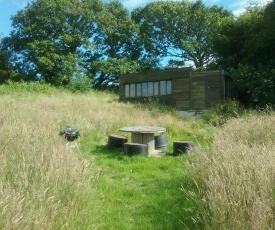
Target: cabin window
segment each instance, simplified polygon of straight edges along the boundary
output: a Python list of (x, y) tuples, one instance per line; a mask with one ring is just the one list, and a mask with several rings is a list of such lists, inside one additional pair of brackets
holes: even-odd
[(159, 93), (159, 88), (158, 90), (159, 86), (159, 82), (154, 82), (154, 96), (158, 95)]
[(153, 82), (148, 82), (148, 96), (153, 96)]
[(167, 95), (172, 93), (172, 84), (170, 80), (168, 81), (162, 81), (150, 82), (136, 83), (126, 84), (125, 87), (125, 98), (142, 97), (162, 95)]
[(147, 82), (143, 82), (145, 83), (142, 83), (142, 96), (144, 97), (148, 96), (147, 86)]
[(160, 84), (160, 95), (167, 95), (172, 93), (172, 90), (171, 81), (161, 81)]
[(134, 84), (130, 84), (130, 97), (135, 97), (136, 93), (135, 95), (135, 84), (133, 83)]
[(160, 84), (160, 95), (166, 95), (166, 81), (161, 81)]
[(172, 94), (172, 88), (171, 81), (166, 81), (167, 90), (167, 94)]
[(129, 97), (129, 85), (127, 85), (129, 84), (125, 85), (125, 97)]
[(141, 83), (137, 83), (136, 86), (136, 96), (139, 97), (142, 95), (141, 92)]

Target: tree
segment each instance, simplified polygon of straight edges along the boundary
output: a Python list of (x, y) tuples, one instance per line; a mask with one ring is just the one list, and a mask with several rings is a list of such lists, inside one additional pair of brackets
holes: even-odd
[(201, 1), (191, 2), (183, 0), (179, 2), (169, 1), (161, 1), (149, 3), (144, 7), (137, 8), (132, 13), (132, 18), (140, 25), (141, 37), (144, 45), (144, 49), (155, 56), (160, 58), (167, 57), (175, 58), (184, 62), (193, 62), (196, 68), (205, 68), (210, 63), (214, 61), (213, 56), (212, 45), (210, 41), (216, 29), (217, 24), (220, 22), (221, 18), (230, 16), (232, 13), (216, 6), (209, 8), (204, 5)]
[(97, 19), (97, 30), (93, 37), (95, 48), (92, 50), (86, 50), (84, 55), (85, 55), (88, 62), (88, 69), (96, 76), (93, 82), (93, 86), (98, 88), (115, 87), (118, 83), (118, 74), (138, 72), (147, 67), (146, 62), (140, 58), (141, 49), (137, 41), (138, 33), (138, 27), (130, 17), (130, 13), (122, 4), (117, 1), (112, 1), (104, 4), (104, 10)]
[(242, 103), (247, 106), (258, 107), (262, 107), (271, 106), (275, 109), (275, 68), (271, 68), (260, 64), (255, 67), (255, 66), (247, 64), (239, 64), (237, 69), (231, 69), (231, 73), (234, 79), (235, 83), (235, 87), (237, 99)]
[(10, 37), (6, 39), (5, 44), (6, 50), (9, 50), (9, 55), (12, 62), (22, 76), (31, 76), (35, 79), (41, 79), (48, 83), (56, 85), (65, 85), (69, 83), (71, 77), (77, 74), (83, 74), (84, 69), (80, 58), (79, 51), (85, 46), (91, 46), (90, 38), (93, 36), (96, 28), (96, 16), (102, 11), (102, 5), (100, 0), (38, 0), (28, 4), (25, 9), (20, 11), (12, 18), (14, 30), (12, 32)]
[(263, 46), (264, 44), (264, 50), (265, 56), (269, 61), (270, 66), (274, 69), (275, 69), (275, 0), (273, 0), (273, 1), (266, 5), (266, 7), (264, 13), (264, 18), (265, 30), (264, 41)]
[(218, 59), (218, 63), (223, 67), (237, 68), (239, 63), (245, 64), (258, 62), (259, 57), (262, 44), (262, 36), (258, 36), (263, 32), (263, 9), (259, 7), (252, 7), (247, 8), (246, 12), (236, 18), (227, 18), (223, 20), (219, 27), (213, 40), (214, 49), (217, 54)]
[(9, 60), (8, 56), (5, 52), (5, 51), (2, 46), (3, 46), (3, 40), (5, 39), (1, 39), (0, 44), (0, 84), (6, 83), (8, 80), (12, 80), (14, 81), (19, 80), (19, 76), (18, 75), (13, 69), (9, 62)]
[(231, 73), (235, 82), (236, 97), (244, 104), (248, 106), (258, 106), (262, 107), (268, 104), (275, 106), (275, 63), (274, 59), (275, 51), (274, 19), (275, 21), (274, 6), (274, 1), (266, 6), (250, 5), (243, 14), (234, 19), (224, 20), (217, 31), (217, 35), (213, 41), (214, 46), (218, 59), (218, 63), (223, 67), (227, 68)]

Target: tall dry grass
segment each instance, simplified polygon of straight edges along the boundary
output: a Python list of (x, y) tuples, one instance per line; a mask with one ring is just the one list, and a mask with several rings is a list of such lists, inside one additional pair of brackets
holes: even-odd
[(225, 124), (223, 128), (215, 133), (212, 147), (207, 150), (203, 149), (196, 150), (195, 159), (190, 166), (195, 174), (194, 178), (197, 184), (199, 190), (197, 195), (192, 194), (200, 205), (200, 213), (195, 221), (200, 222), (204, 229), (256, 229), (258, 230), (275, 228), (275, 113), (267, 113), (259, 115), (251, 115), (247, 117), (233, 120)]
[(184, 132), (194, 132), (189, 121), (179, 120), (166, 114), (156, 113), (133, 104), (118, 103), (117, 96), (111, 94), (92, 92), (85, 94), (73, 94), (64, 91), (44, 93), (20, 92), (20, 88), (18, 92), (4, 93), (0, 96), (0, 180), (0, 229), (94, 229), (92, 218), (98, 211), (93, 205), (92, 197), (96, 188), (92, 187), (89, 178), (93, 169), (93, 158), (84, 158), (85, 152), (79, 154), (76, 148), (66, 148), (64, 140), (58, 135), (59, 131), (69, 125), (80, 130), (80, 141), (88, 143), (93, 146), (107, 144), (108, 133), (117, 132), (119, 127), (130, 125), (154, 125), (167, 127), (172, 132), (172, 127), (177, 126), (177, 130)]
[(1, 163), (0, 172), (0, 229), (60, 229), (70, 227), (78, 228), (78, 224), (86, 214), (81, 211), (87, 201), (85, 197), (92, 193), (93, 188), (91, 188), (89, 182), (85, 177), (85, 173), (89, 169), (91, 162), (79, 158), (71, 149), (67, 149), (63, 141), (58, 135), (59, 124), (59, 120), (63, 117), (63, 113), (69, 112), (65, 105), (67, 104), (66, 99), (35, 95), (31, 95), (20, 97), (7, 95), (9, 96), (1, 96), (0, 113), (0, 159)]

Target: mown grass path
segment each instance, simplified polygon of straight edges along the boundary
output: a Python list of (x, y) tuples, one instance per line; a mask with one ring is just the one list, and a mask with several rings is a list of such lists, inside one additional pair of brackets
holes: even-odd
[(93, 186), (97, 188), (93, 198), (98, 208), (97, 218), (93, 220), (100, 229), (182, 229), (193, 229), (193, 225), (190, 214), (192, 209), (194, 208), (194, 204), (185, 196), (181, 190), (182, 187), (190, 186), (188, 173), (184, 168), (184, 162), (186, 157), (182, 156), (176, 157), (169, 156), (155, 158), (154, 156), (150, 158), (141, 156), (128, 157), (123, 154), (123, 150), (109, 150), (105, 145), (91, 151), (91, 156), (93, 156), (95, 164), (94, 172), (90, 179)]

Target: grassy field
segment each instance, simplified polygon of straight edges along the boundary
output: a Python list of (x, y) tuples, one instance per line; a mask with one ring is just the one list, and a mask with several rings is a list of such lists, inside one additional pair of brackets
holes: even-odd
[[(92, 91), (82, 94), (35, 84), (14, 84), (9, 86), (0, 86), (0, 211), (0, 229), (272, 229), (274, 225), (274, 165), (275, 119), (274, 112), (246, 116), (229, 121), (222, 127), (218, 128), (207, 125), (200, 119), (186, 119), (178, 116), (175, 112), (163, 107), (153, 104), (145, 106), (140, 104), (120, 103), (116, 94)], [(139, 156), (129, 157), (124, 155), (122, 149), (112, 150), (106, 147), (109, 133), (118, 133), (120, 127), (134, 125), (160, 126), (166, 127), (169, 140), (166, 157), (150, 158)], [(194, 154), (175, 157), (172, 154), (174, 140), (191, 140), (197, 142), (198, 147)], [(68, 125), (78, 129), (81, 135), (78, 141), (81, 150), (66, 147), (64, 139), (57, 134)]]
[(274, 112), (266, 111), (256, 115), (250, 114), (238, 119), (232, 119), (220, 129), (216, 130), (211, 148), (201, 148), (196, 151), (196, 156), (190, 167), (194, 174), (194, 178), (199, 187), (199, 192), (200, 196), (196, 196), (202, 202), (200, 206), (200, 215), (197, 220), (202, 223), (205, 229), (275, 229), (275, 116)]

